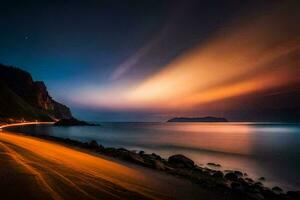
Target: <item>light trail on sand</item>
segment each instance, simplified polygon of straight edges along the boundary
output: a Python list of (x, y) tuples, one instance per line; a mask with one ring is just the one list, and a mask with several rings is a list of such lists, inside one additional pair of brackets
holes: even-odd
[[(188, 181), (183, 180), (148, 169), (130, 164), (126, 164), (122, 162), (81, 150), (67, 147), (53, 142), (40, 139), (29, 136), (14, 134), (3, 130), (0, 135), (0, 155), (2, 164), (9, 165), (4, 169), (11, 170), (18, 169), (12, 172), (14, 174), (19, 174), (26, 177), (29, 181), (33, 176), (35, 181), (21, 186), (41, 195), (46, 194), (43, 198), (56, 200), (65, 199), (166, 199), (191, 199), (205, 195), (214, 195), (202, 190), (199, 186), (195, 185)], [(17, 125), (24, 125), (41, 124), (39, 123), (26, 123), (14, 124)], [(0, 179), (0, 185), (6, 186), (5, 179)], [(5, 125), (0, 128), (10, 127), (14, 125)], [(9, 179), (19, 178), (15, 175)], [(6, 188), (1, 187), (0, 192)]]

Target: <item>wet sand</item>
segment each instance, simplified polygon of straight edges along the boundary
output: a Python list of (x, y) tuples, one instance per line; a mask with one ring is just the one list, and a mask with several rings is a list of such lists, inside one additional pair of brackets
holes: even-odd
[(57, 200), (64, 199), (162, 199), (223, 199), (212, 192), (204, 190), (197, 185), (185, 180), (149, 169), (102, 156), (71, 148), (52, 142), (28, 136), (18, 135), (2, 130), (0, 133), (0, 190), (1, 198), (6, 199), (53, 199)]

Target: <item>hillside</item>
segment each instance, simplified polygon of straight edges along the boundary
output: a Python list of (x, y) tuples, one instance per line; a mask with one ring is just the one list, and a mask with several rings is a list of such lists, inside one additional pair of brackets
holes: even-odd
[(73, 117), (68, 107), (53, 100), (49, 94), (45, 85), (42, 81), (34, 81), (29, 73), (20, 69), (13, 67), (7, 66), (0, 64), (0, 121), (8, 122), (12, 120), (16, 121), (21, 120), (26, 120), (30, 121), (34, 120), (47, 121), (55, 119), (67, 119)]

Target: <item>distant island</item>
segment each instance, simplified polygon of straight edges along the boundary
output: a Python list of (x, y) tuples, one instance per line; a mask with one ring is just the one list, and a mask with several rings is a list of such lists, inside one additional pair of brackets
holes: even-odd
[(228, 122), (228, 120), (224, 118), (214, 117), (206, 116), (208, 117), (176, 117), (168, 120), (167, 122)]

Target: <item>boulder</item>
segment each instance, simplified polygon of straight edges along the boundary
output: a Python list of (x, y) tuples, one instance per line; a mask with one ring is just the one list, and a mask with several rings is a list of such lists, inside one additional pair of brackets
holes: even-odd
[(238, 176), (233, 172), (231, 172), (227, 173), (224, 177), (225, 177), (225, 179), (232, 181), (237, 181), (238, 180)]
[(289, 197), (294, 200), (299, 199), (300, 199), (300, 191), (288, 191), (287, 193), (288, 197)]
[(249, 195), (250, 199), (255, 200), (264, 200), (265, 199), (263, 195), (259, 193), (248, 193), (248, 197)]
[(195, 166), (194, 161), (190, 159), (183, 155), (179, 154), (171, 156), (168, 159), (168, 163), (174, 166), (184, 168), (193, 168)]
[(161, 170), (162, 171), (166, 169), (165, 165), (159, 160), (155, 160), (154, 163), (154, 168), (158, 170)]
[(268, 188), (264, 188), (261, 190), (261, 194), (267, 199), (275, 199), (277, 195), (270, 189)]
[(234, 174), (238, 176), (238, 177), (242, 177), (243, 175), (243, 173), (239, 171), (234, 171)]
[(245, 190), (244, 189), (242, 185), (240, 183), (236, 182), (232, 182), (231, 184), (231, 188), (235, 191), (241, 192)]
[(254, 182), (253, 179), (249, 178), (245, 178), (245, 182), (246, 181), (249, 183), (253, 183)]
[(249, 187), (249, 183), (242, 178), (238, 178), (238, 182), (245, 188), (248, 188)]
[(117, 152), (116, 157), (118, 157), (124, 160), (134, 163), (144, 166), (149, 166), (148, 164), (143, 161), (145, 160), (141, 157), (142, 156), (136, 153), (134, 153), (128, 150), (123, 148), (119, 148), (118, 150), (117, 148)]
[(213, 163), (209, 162), (211, 163), (207, 163), (208, 166), (218, 167), (222, 167), (221, 166), (220, 164)]
[(97, 142), (95, 140), (91, 140), (88, 144), (89, 148), (94, 150), (98, 150), (99, 146)]
[(162, 158), (158, 155), (154, 153), (151, 154), (151, 155), (154, 159), (158, 160), (162, 160)]
[(222, 179), (224, 176), (223, 172), (219, 171), (215, 171), (217, 172), (214, 172), (212, 176), (217, 179)]
[(272, 188), (272, 191), (278, 194), (282, 193), (283, 191), (280, 187), (276, 186)]
[(141, 155), (145, 154), (145, 152), (143, 151), (139, 151), (140, 156)]
[(115, 148), (111, 147), (108, 147), (104, 149), (104, 153), (109, 156), (116, 157), (120, 156), (119, 155), (119, 151)]
[(132, 153), (129, 153), (127, 159), (127, 160), (135, 163), (138, 164), (145, 166), (146, 165), (144, 161), (140, 155)]

